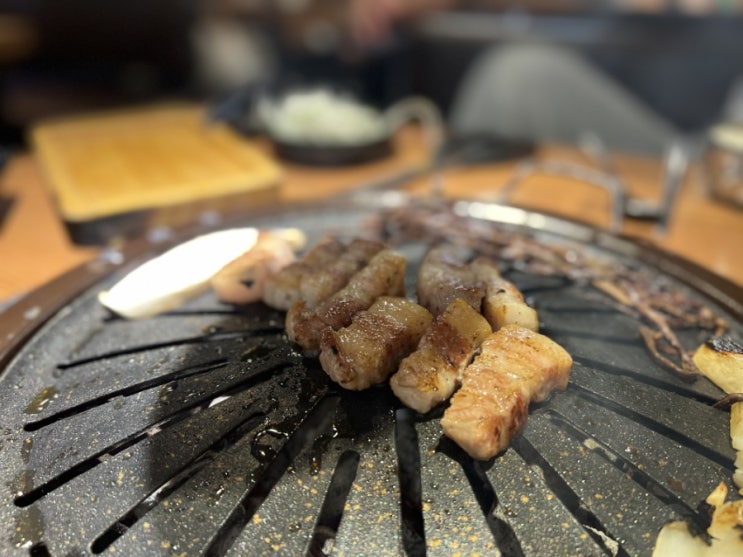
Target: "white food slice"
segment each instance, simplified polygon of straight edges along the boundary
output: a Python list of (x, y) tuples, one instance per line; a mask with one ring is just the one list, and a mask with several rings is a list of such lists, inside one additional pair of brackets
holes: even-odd
[(733, 476), (733, 482), (739, 490), (739, 494), (743, 494), (743, 402), (736, 402), (731, 406), (730, 413), (730, 427), (731, 445), (737, 451), (736, 454), (735, 464), (736, 470)]
[(721, 337), (715, 337), (699, 346), (693, 355), (693, 359), (699, 370), (721, 389), (729, 394), (743, 392), (743, 348), (735, 341)]
[(682, 522), (672, 522), (663, 527), (657, 539), (652, 557), (718, 557), (743, 555), (743, 541), (740, 534), (743, 523), (743, 500), (725, 501), (728, 491), (725, 483), (720, 483), (707, 497), (706, 502), (714, 508), (711, 523), (707, 530), (712, 542), (708, 546), (702, 539), (691, 534), (686, 524)]
[(130, 319), (148, 317), (175, 308), (197, 294), (207, 289), (211, 279), (219, 270), (255, 245), (258, 235), (258, 229), (250, 227), (222, 230), (199, 236), (172, 248), (161, 255), (143, 264), (124, 277), (109, 290), (101, 292), (98, 297), (100, 303), (117, 314)]
[(738, 402), (731, 405), (730, 416), (730, 431), (732, 447), (738, 451), (743, 451), (743, 402)]
[(658, 536), (653, 553), (653, 557), (703, 557), (708, 555), (708, 546), (702, 539), (691, 534), (687, 524), (681, 521), (676, 521), (667, 524), (662, 528)]
[[(698, 347), (693, 356), (694, 362), (702, 373), (726, 393), (730, 394), (743, 392), (743, 348), (735, 341), (721, 337), (716, 337), (709, 340)], [(739, 402), (731, 405), (730, 416), (730, 433), (732, 447), (737, 451), (736, 468), (733, 478), (735, 484), (743, 495), (743, 403)]]
[(210, 280), (211, 285), (220, 300), (226, 303), (237, 304), (245, 304), (259, 301), (263, 298), (265, 283), (267, 278), (295, 260), (295, 250), (301, 249), (305, 242), (303, 234), (295, 229), (272, 231), (260, 231), (256, 242), (251, 249), (241, 254), (218, 271)]

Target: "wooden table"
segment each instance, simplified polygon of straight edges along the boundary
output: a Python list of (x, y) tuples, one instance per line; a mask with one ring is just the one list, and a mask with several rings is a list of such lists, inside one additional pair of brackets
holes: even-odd
[[(0, 178), (0, 199), (10, 199), (12, 204), (0, 228), (0, 302), (32, 290), (69, 269), (96, 256), (100, 248), (75, 246), (71, 243), (45, 186), (43, 176), (32, 154), (23, 154), (11, 159)], [(739, 243), (743, 237), (743, 212), (707, 198), (697, 171), (692, 171), (681, 188), (668, 229), (661, 234), (652, 222), (626, 220), (622, 233), (645, 239), (668, 251), (688, 259), (743, 287), (743, 259), (740, 255)], [(343, 169), (311, 168), (287, 164), (279, 193), (280, 202), (297, 202), (317, 200), (353, 189), (358, 184), (393, 174), (409, 167), (421, 164), (425, 159), (425, 150), (420, 132), (413, 127), (403, 130), (395, 139), (395, 155), (383, 161)], [(569, 179), (535, 175), (524, 182), (510, 199), (513, 204), (566, 216), (603, 227), (609, 223), (609, 195), (599, 190)], [(445, 193), (451, 197), (490, 199), (513, 173), (513, 163), (502, 163), (453, 168), (444, 173)], [(654, 199), (659, 196), (661, 170), (659, 161), (626, 156), (616, 156), (616, 164), (633, 197)], [(556, 159), (581, 159), (574, 150), (556, 147), (543, 147), (538, 154), (542, 157)], [(429, 178), (421, 177), (410, 182), (405, 188), (423, 193), (429, 186)]]

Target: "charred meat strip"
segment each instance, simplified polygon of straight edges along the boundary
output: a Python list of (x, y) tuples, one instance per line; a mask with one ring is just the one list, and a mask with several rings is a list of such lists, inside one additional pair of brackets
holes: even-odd
[(432, 408), (450, 397), (459, 383), (462, 373), (483, 341), (492, 331), (491, 327), (483, 316), (476, 311), (463, 299), (459, 298), (451, 302), (444, 312), (436, 317), (418, 345), (416, 351), (402, 361), (398, 370), (391, 378), (390, 382), (393, 392), (405, 405), (425, 414)]
[(398, 368), (400, 361), (413, 351), (430, 325), (433, 318), (427, 309), (406, 298), (381, 296), (367, 310), (357, 314), (350, 325), (337, 331), (327, 327), (323, 332), (319, 359), (322, 367), (334, 382), (349, 390), (361, 390), (383, 382)]
[(496, 455), (507, 447), (526, 421), (530, 402), (538, 402), (546, 399), (553, 390), (564, 390), (567, 386), (573, 359), (561, 346), (545, 336), (517, 325), (507, 325), (490, 335), (482, 344), (480, 355), (464, 371), (461, 387), (454, 395), (441, 421), (443, 432), (475, 459), (486, 460)]
[(313, 308), (345, 286), (354, 274), (368, 264), (373, 256), (386, 247), (382, 242), (356, 238), (350, 243), (345, 251), (332, 262), (323, 266), (308, 276), (303, 277), (300, 284), (300, 298), (308, 308)]
[(479, 257), (468, 264), (464, 258), (462, 248), (447, 244), (443, 244), (429, 250), (421, 264), (417, 279), (416, 290), (419, 302), (436, 315), (441, 314), (453, 299), (462, 298), (477, 311), (481, 311), (494, 330), (506, 324), (518, 324), (538, 332), (538, 313), (525, 302), (523, 296), (515, 285), (502, 277), (495, 262), (487, 257)]
[(482, 301), (481, 311), (494, 330), (498, 329), (507, 324), (516, 324), (537, 332), (539, 328), (538, 313), (525, 302), (522, 294), (515, 285), (502, 277), (494, 261), (484, 257), (478, 257), (470, 265), (475, 276), (485, 284), (485, 295)]
[(296, 302), (288, 311), (286, 317), (286, 332), (290, 340), (298, 344), (306, 351), (318, 350), (323, 329), (329, 327), (335, 330), (351, 324), (353, 316), (362, 311), (368, 309), (379, 296), (405, 296), (405, 285), (406, 259), (400, 254), (390, 249), (384, 249), (373, 256), (368, 265), (353, 275), (347, 285), (311, 310), (303, 301)]
[(641, 321), (639, 331), (651, 356), (662, 366), (685, 380), (696, 380), (700, 374), (692, 359), (692, 353), (678, 339), (676, 330), (696, 327), (722, 336), (729, 328), (729, 324), (724, 317), (711, 307), (691, 297), (657, 273), (645, 268), (639, 268), (621, 263), (614, 258), (608, 259), (595, 257), (593, 251), (579, 244), (565, 245), (545, 243), (528, 232), (521, 232), (486, 220), (474, 219), (457, 214), (451, 207), (433, 206), (422, 203), (410, 203), (390, 210), (380, 216), (379, 229), (390, 244), (424, 239), (432, 243), (447, 241), (508, 263), (530, 273), (560, 277), (578, 283), (588, 283), (613, 299), (615, 307)]
[(335, 237), (326, 237), (311, 249), (298, 260), (288, 265), (278, 272), (267, 277), (264, 285), (263, 300), (267, 305), (276, 309), (286, 311), (296, 302), (300, 300), (300, 284), (304, 278), (331, 264), (346, 250), (346, 246)]
[(416, 286), (416, 292), (419, 303), (425, 307), (435, 315), (443, 313), (450, 303), (457, 298), (463, 299), (475, 309), (479, 311), (485, 291), (482, 281), (478, 280), (462, 255), (463, 248), (444, 244), (430, 249), (425, 256), (418, 271)]

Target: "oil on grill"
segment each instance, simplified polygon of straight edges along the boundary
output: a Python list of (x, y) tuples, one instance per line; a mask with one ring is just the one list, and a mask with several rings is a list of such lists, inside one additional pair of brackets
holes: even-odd
[[(569, 389), (532, 409), (525, 429), (508, 450), (489, 462), (475, 462), (441, 434), (437, 411), (423, 417), (399, 405), (386, 386), (359, 393), (341, 391), (329, 382), (315, 360), (298, 354), (283, 336), (283, 315), (260, 305), (232, 310), (206, 294), (174, 312), (138, 322), (111, 318), (94, 300), (101, 285), (73, 301), (30, 340), (0, 378), (3, 419), (0, 458), (6, 492), (1, 507), (0, 555), (58, 556), (108, 554), (131, 555), (454, 555), (649, 555), (659, 528), (668, 520), (682, 518), (703, 529), (706, 518), (697, 506), (720, 481), (729, 482), (734, 467), (726, 413), (711, 407), (721, 394), (704, 380), (691, 385), (670, 374), (650, 358), (637, 333), (637, 320), (587, 294), (586, 289), (567, 281), (513, 271), (509, 275), (539, 310), (544, 332), (567, 348), (576, 360)], [(400, 245), (411, 261), (411, 281), (425, 245)]]

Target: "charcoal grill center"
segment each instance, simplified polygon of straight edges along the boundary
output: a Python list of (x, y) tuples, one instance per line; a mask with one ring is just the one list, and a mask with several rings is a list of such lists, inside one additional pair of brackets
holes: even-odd
[[(423, 416), (401, 406), (386, 385), (356, 393), (344, 391), (328, 380), (315, 359), (305, 357), (285, 340), (283, 315), (260, 304), (238, 309), (223, 306), (209, 293), (172, 313), (141, 321), (112, 320), (94, 299), (98, 291), (117, 277), (110, 277), (72, 300), (23, 345), (0, 377), (1, 428), (0, 471), (6, 480), (6, 495), (0, 509), (0, 553), (14, 555), (124, 554), (232, 555), (319, 554), (332, 550), (337, 555), (447, 555), (456, 550), (483, 554), (528, 555), (649, 554), (660, 526), (672, 519), (702, 520), (696, 506), (721, 481), (730, 482), (734, 456), (729, 445), (727, 414), (710, 406), (721, 394), (707, 382), (683, 383), (653, 361), (638, 338), (636, 319), (598, 300), (585, 285), (512, 270), (510, 276), (538, 309), (545, 333), (565, 347), (576, 360), (569, 389), (532, 408), (526, 427), (508, 450), (489, 462), (475, 462), (443, 436), (438, 422), (442, 408)], [(340, 216), (320, 211), (288, 215), (269, 224), (299, 226), (313, 237), (326, 232), (356, 234), (367, 213), (359, 209)], [(412, 284), (425, 243), (399, 245), (410, 261), (408, 284)], [(604, 257), (622, 259), (627, 255), (593, 247)], [(735, 334), (740, 334), (740, 322), (730, 318)], [(703, 341), (691, 331), (691, 342)]]

